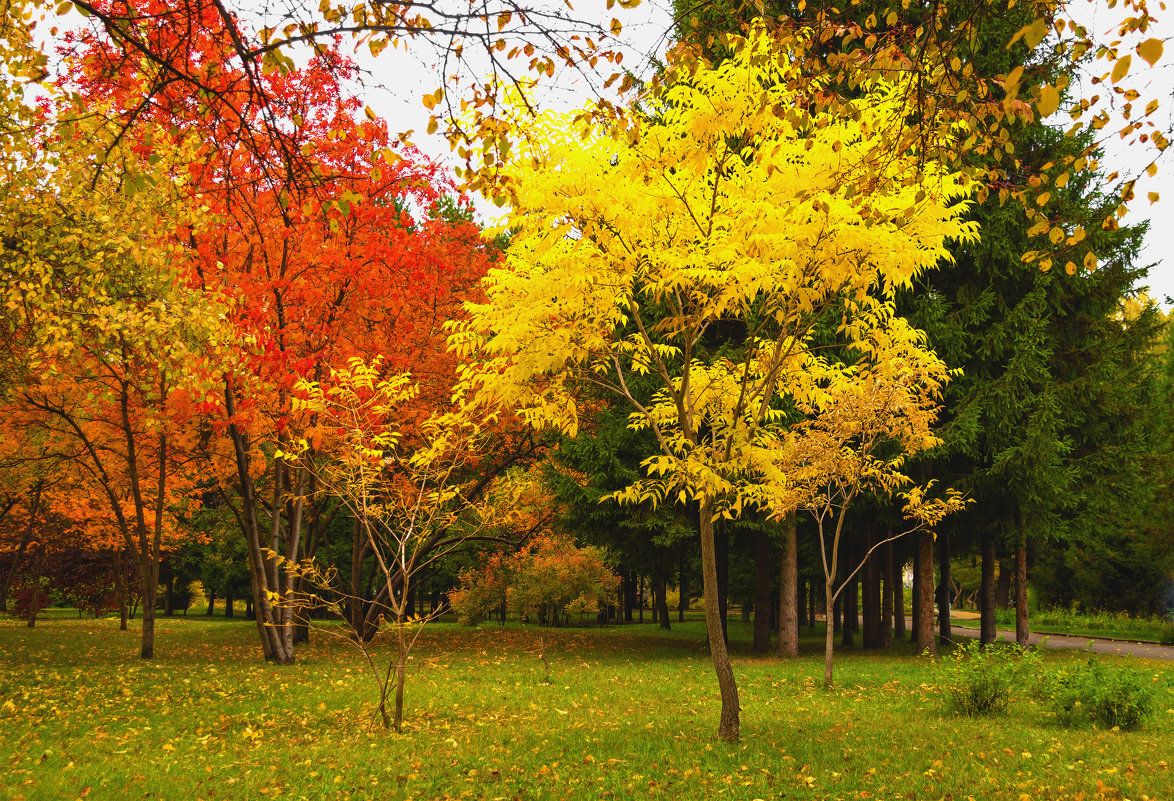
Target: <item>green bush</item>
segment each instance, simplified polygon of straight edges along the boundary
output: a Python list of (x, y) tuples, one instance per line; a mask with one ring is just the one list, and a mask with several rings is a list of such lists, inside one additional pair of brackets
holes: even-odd
[(1106, 728), (1118, 727), (1125, 730), (1138, 728), (1152, 711), (1155, 688), (1151, 682), (1135, 671), (1123, 668), (1110, 668), (1103, 665), (1093, 656), (1086, 662), (1054, 671), (1046, 677), (1041, 686), (1043, 698), (1062, 725), (1075, 726), (1091, 723)]
[(970, 715), (986, 715), (1004, 712), (1016, 687), (1024, 685), (1038, 664), (1038, 656), (1033, 652), (1025, 651), (1017, 645), (990, 644), (983, 648), (976, 640), (969, 640), (940, 662), (939, 683), (944, 690), (948, 708), (957, 714)]

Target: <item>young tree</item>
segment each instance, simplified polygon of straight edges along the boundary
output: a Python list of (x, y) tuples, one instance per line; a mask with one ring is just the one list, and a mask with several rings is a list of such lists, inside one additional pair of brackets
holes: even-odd
[[(513, 207), (507, 223), (513, 235), (504, 268), (490, 272), (487, 303), (470, 306), (472, 319), (456, 328), (454, 346), (484, 359), (465, 376), (483, 402), (514, 407), (532, 424), (577, 429), (577, 408), (565, 389), (578, 380), (591, 381), (628, 400), (635, 425), (653, 431), (661, 452), (644, 462), (647, 475), (621, 497), (674, 503), (698, 502), (707, 625), (711, 654), (722, 697), (719, 738), (739, 738), (738, 693), (718, 619), (714, 522), (757, 506), (784, 517), (798, 504), (783, 466), (787, 407), (799, 403), (821, 410), (833, 400), (827, 387), (856, 381), (859, 366), (884, 353), (874, 342), (900, 343), (911, 353), (920, 351), (919, 337), (891, 311), (893, 292), (946, 256), (945, 241), (976, 236), (975, 228), (961, 221), (963, 188), (956, 177), (914, 151), (879, 161), (908, 109), (903, 86), (865, 81), (857, 99), (835, 110), (805, 111), (795, 62), (763, 26), (744, 38), (727, 37), (733, 57), (716, 67), (674, 58), (662, 86), (641, 99), (646, 116), (596, 128), (569, 114), (519, 120), (504, 177)], [(737, 347), (709, 355), (697, 343), (718, 320), (740, 321), (746, 334)], [(813, 333), (824, 324), (852, 359), (846, 364), (814, 349)], [(650, 404), (640, 403), (628, 388), (630, 375), (650, 375), (659, 389)]]

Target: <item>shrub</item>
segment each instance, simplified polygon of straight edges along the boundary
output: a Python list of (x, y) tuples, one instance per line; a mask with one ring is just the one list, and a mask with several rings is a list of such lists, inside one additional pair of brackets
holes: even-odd
[(1033, 652), (1026, 652), (1017, 645), (991, 644), (984, 647), (975, 640), (969, 640), (940, 662), (939, 683), (944, 689), (948, 708), (957, 714), (970, 715), (990, 715), (1005, 711), (1015, 688), (1022, 685), (1038, 664), (1038, 656)]
[(1055, 671), (1048, 676), (1042, 687), (1043, 698), (1063, 726), (1077, 726), (1090, 722), (1106, 728), (1118, 727), (1125, 730), (1138, 728), (1152, 711), (1155, 688), (1145, 677), (1133, 670), (1105, 667), (1093, 656), (1086, 662)]

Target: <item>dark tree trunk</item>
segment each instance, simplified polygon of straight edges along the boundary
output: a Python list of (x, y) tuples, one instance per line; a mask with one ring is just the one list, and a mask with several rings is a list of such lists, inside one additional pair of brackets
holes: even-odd
[(671, 630), (671, 623), (667, 603), (667, 583), (666, 579), (662, 577), (658, 577), (654, 590), (656, 609), (657, 607), (657, 617), (660, 629)]
[(993, 531), (988, 529), (983, 532), (981, 541), (980, 614), (980, 642), (984, 645), (994, 642), (997, 636), (996, 629), (996, 537)]
[[(862, 612), (863, 621), (862, 644), (865, 649), (876, 649), (882, 647), (881, 626), (881, 605), (878, 555), (874, 552), (868, 556), (861, 570)], [(866, 540), (866, 552), (875, 542), (875, 523), (870, 520), (865, 526)]]
[(678, 589), (679, 587), (678, 619), (682, 624), (685, 620), (685, 614), (689, 607), (689, 595), (685, 545), (683, 543), (680, 548)]
[(164, 602), (164, 617), (173, 617), (174, 575), (169, 575), (165, 585)]
[(224, 616), (228, 618), (234, 617), (234, 598), (232, 592), (227, 592), (224, 599)]
[(208, 595), (208, 605), (206, 613), (206, 616), (210, 617), (214, 615), (214, 609), (215, 595), (214, 591), (209, 590)]
[(636, 604), (636, 582), (632, 571), (630, 569), (625, 571), (624, 578), (624, 587), (625, 591), (624, 598), (624, 619), (626, 623), (632, 623), (634, 620), (634, 608)]
[(934, 541), (932, 533), (923, 531), (917, 535), (918, 550), (916, 555), (914, 589), (914, 601), (917, 612), (915, 633), (916, 649), (919, 654), (936, 655), (937, 651), (933, 615), (933, 549)]
[(642, 574), (639, 578), (637, 594), (638, 614), (638, 622), (643, 624), (644, 620), (645, 600), (645, 578)]
[(800, 612), (798, 598), (797, 530), (795, 516), (791, 515), (783, 524), (783, 544), (780, 565), (780, 598), (778, 622), (778, 634), (777, 655), (782, 656), (798, 656), (798, 626)]
[(1012, 579), (1015, 569), (1013, 559), (1001, 558), (997, 561), (999, 567), (995, 587), (995, 602), (998, 609), (1006, 610), (1010, 607)]
[(714, 524), (714, 543), (715, 551), (718, 613), (720, 618), (724, 642), (728, 645), (728, 588), (729, 566), (729, 537), (728, 530), (724, 525)]
[(1024, 515), (1020, 508), (1017, 515), (1018, 519), (1019, 536), (1017, 544), (1015, 557), (1016, 623), (1016, 642), (1022, 648), (1027, 648), (1029, 644), (1028, 612), (1027, 603), (1027, 562), (1026, 539), (1026, 525)]
[(120, 623), (120, 630), (125, 632), (128, 628), (129, 606), (129, 591), (126, 579), (123, 553), (121, 549), (116, 549), (114, 553), (114, 566), (113, 570), (114, 578), (116, 599), (119, 607)]
[(34, 628), (41, 601), (40, 586), (40, 581), (45, 560), (46, 544), (41, 542), (32, 561), (31, 592), (27, 613), (26, 622), (28, 628)]
[(754, 574), (753, 578), (754, 602), (752, 653), (759, 654), (769, 653), (771, 645), (771, 598), (773, 563), (770, 535), (761, 527), (754, 535)]
[(855, 635), (859, 628), (858, 581), (853, 577), (842, 592), (843, 600), (842, 606), (843, 612), (843, 619), (841, 644), (845, 646), (855, 646)]
[[(894, 619), (893, 637), (894, 641), (903, 640), (907, 633), (904, 593), (904, 560), (901, 555), (901, 550), (894, 543), (891, 580), (893, 581), (893, 601)], [(893, 535), (890, 526), (889, 531), (889, 536)]]
[(891, 647), (893, 638), (892, 630), (894, 618), (895, 592), (893, 578), (894, 572), (892, 543), (888, 542), (881, 546), (880, 552), (879, 575), (883, 585), (881, 601), (881, 647), (887, 649)]
[(950, 566), (950, 540), (948, 532), (943, 531), (938, 538), (937, 544), (939, 568), (939, 581), (936, 595), (939, 608), (938, 613), (938, 627), (941, 638), (944, 643), (952, 642), (951, 619), (952, 584)]

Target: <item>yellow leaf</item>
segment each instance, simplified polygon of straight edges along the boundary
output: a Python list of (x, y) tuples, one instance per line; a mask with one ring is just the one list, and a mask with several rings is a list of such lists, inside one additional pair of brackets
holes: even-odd
[(1072, 261), (1068, 261), (1065, 265), (1065, 270), (1068, 275), (1075, 275), (1077, 270), (1077, 266)]
[(610, 25), (610, 30), (613, 36), (619, 36), (622, 30), (622, 25), (618, 19), (612, 18)]
[(423, 104), (427, 109), (432, 110), (436, 104), (436, 100), (433, 94), (428, 94), (423, 97)]
[(1158, 202), (1159, 198), (1159, 192), (1149, 192), (1147, 196), (1151, 204)]
[(1041, 118), (1049, 116), (1055, 112), (1058, 107), (1060, 100), (1060, 95), (1058, 90), (1055, 86), (1049, 85), (1044, 85), (1040, 91), (1040, 98), (1036, 105)]
[(1155, 38), (1151, 38), (1144, 41), (1136, 47), (1136, 51), (1152, 68), (1162, 56), (1164, 47), (1161, 40)]
[(1112, 71), (1111, 77), (1112, 83), (1118, 83), (1128, 74), (1131, 64), (1131, 56), (1127, 54), (1118, 59)]
[(1091, 271), (1096, 269), (1097, 265), (1097, 259), (1094, 253), (1090, 251), (1086, 253), (1083, 261), (1085, 268)]

